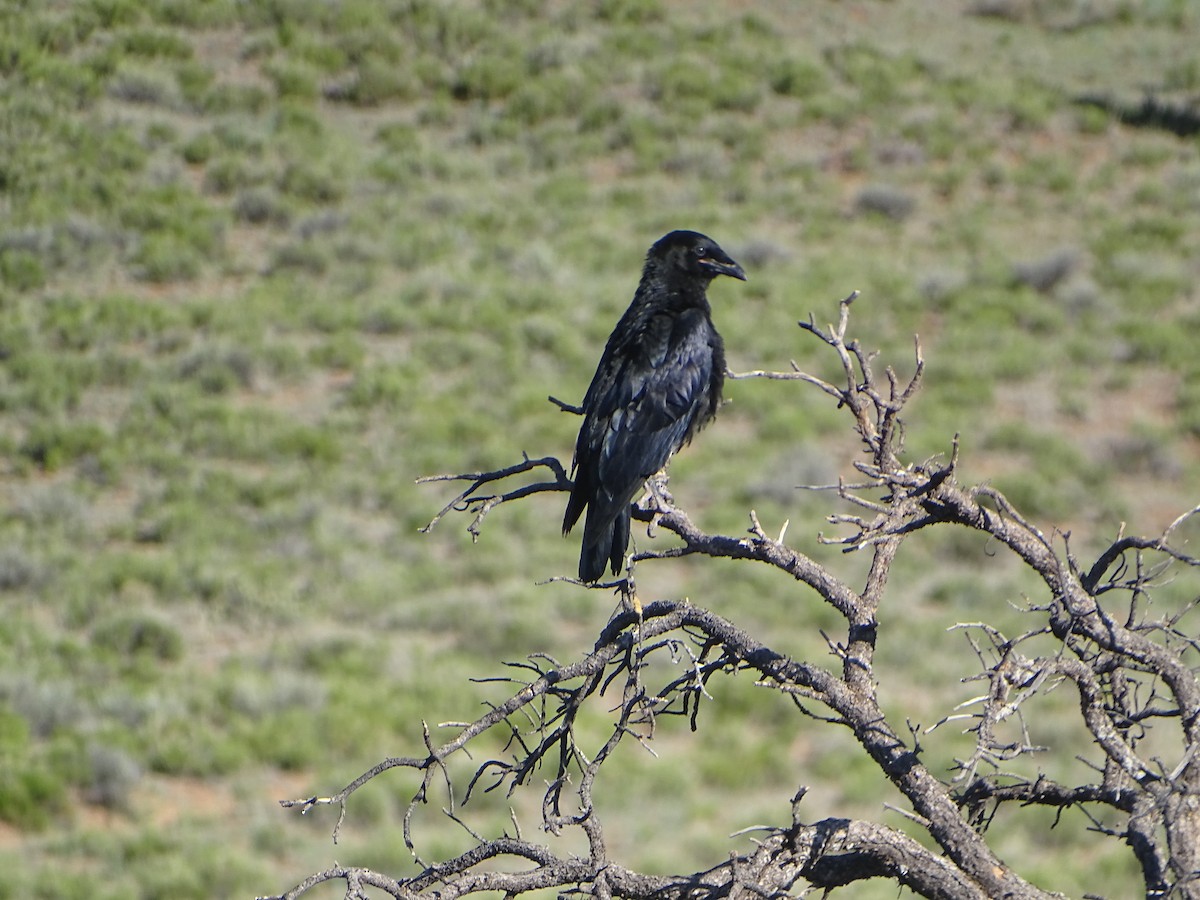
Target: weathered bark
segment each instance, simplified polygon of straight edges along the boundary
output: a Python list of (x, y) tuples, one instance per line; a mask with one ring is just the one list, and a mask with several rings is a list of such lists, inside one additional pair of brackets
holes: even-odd
[[(338, 805), (344, 818), (347, 798), (388, 768), (419, 770), (422, 780), (405, 817), (405, 841), (419, 861), (411, 822), (435, 778), (448, 777), (443, 763), (491, 728), (511, 737), (508, 757), (481, 762), (466, 789), (528, 790), (544, 778), (543, 826), (552, 836), (577, 827), (587, 839), (588, 854), (577, 856), (509, 836), (481, 837), (474, 849), (403, 880), (364, 870), (336, 866), (306, 879), (282, 897), (296, 898), (323, 881), (344, 880), (348, 897), (364, 897), (367, 886), (399, 898), (453, 898), (485, 891), (502, 891), (511, 897), (548, 887), (644, 900), (781, 896), (806, 886), (833, 888), (872, 878), (887, 878), (929, 898), (1047, 898), (988, 846), (986, 826), (997, 807), (1106, 808), (1124, 816), (1124, 825), (1096, 838), (1126, 843), (1141, 867), (1147, 898), (1200, 898), (1200, 684), (1184, 654), (1200, 651), (1200, 644), (1175, 626), (1186, 610), (1152, 623), (1133, 614), (1135, 598), (1152, 592), (1157, 571), (1149, 558), (1191, 568), (1200, 564), (1170, 543), (1173, 529), (1200, 509), (1191, 509), (1158, 538), (1120, 537), (1084, 569), (1070, 555), (1065, 540), (1050, 540), (995, 490), (957, 484), (957, 443), (944, 463), (912, 463), (901, 460), (899, 415), (920, 385), (925, 367), (917, 346), (915, 376), (903, 384), (889, 367), (878, 379), (870, 355), (845, 337), (853, 295), (841, 304), (839, 323), (826, 330), (800, 323), (837, 356), (844, 378), (837, 385), (798, 371), (740, 375), (815, 385), (845, 409), (868, 454), (854, 464), (864, 483), (836, 491), (859, 514), (830, 516), (848, 534), (828, 542), (873, 555), (865, 584), (858, 590), (804, 552), (766, 534), (753, 512), (748, 536), (708, 535), (658, 491), (636, 515), (678, 536), (680, 545), (634, 554), (626, 577), (615, 583), (630, 603), (601, 630), (591, 651), (562, 666), (531, 656), (512, 696), (438, 747), (426, 736), (425, 755), (387, 759), (330, 797), (285, 802), (284, 806)], [(937, 849), (928, 849), (903, 832), (869, 821), (835, 818), (804, 824), (799, 814), (803, 791), (793, 800), (793, 821), (764, 829), (753, 853), (737, 854), (704, 871), (664, 877), (636, 873), (611, 858), (593, 798), (599, 771), (622, 741), (667, 713), (688, 715), (695, 729), (708, 680), (748, 668), (764, 684), (792, 696), (805, 714), (850, 730), (861, 749), (904, 797)], [(887, 601), (892, 564), (903, 543), (932, 528), (975, 528), (1012, 553), (1041, 579), (1045, 592), (1028, 614), (1041, 620), (1026, 634), (1011, 639), (985, 623), (969, 625), (988, 691), (971, 714), (974, 752), (950, 775), (932, 773), (877, 700), (875, 663), (879, 607)], [(732, 622), (687, 602), (659, 600), (642, 605), (633, 582), (634, 567), (685, 554), (734, 559), (779, 569), (811, 589), (845, 620), (837, 669), (788, 658)], [(1041, 691), (1064, 682), (1077, 693), (1080, 718), (1094, 742), (1100, 783), (1062, 784), (1041, 776), (1032, 781), (1005, 770), (1005, 763), (1036, 749), (1000, 738), (1000, 727)], [(561, 462), (548, 456), (495, 471), (430, 478), (470, 482), (430, 523), (430, 528), (452, 511), (468, 512), (475, 537), (491, 511), (534, 494), (570, 490)], [(620, 692), (611, 734), (594, 753), (577, 746), (574, 725), (580, 711)], [(1180, 738), (1171, 758), (1143, 759), (1138, 736), (1165, 720), (1178, 721)], [(685, 652), (692, 658), (683, 675), (653, 689), (642, 683), (650, 656)], [(543, 482), (489, 495), (490, 486), (511, 476), (543, 469), (551, 476)], [(1096, 598), (1122, 592), (1130, 596), (1131, 614), (1119, 621)], [(1029, 639), (1049, 632), (1059, 641), (1055, 652), (1028, 656)], [(823, 706), (824, 716), (811, 712), (801, 701)]]

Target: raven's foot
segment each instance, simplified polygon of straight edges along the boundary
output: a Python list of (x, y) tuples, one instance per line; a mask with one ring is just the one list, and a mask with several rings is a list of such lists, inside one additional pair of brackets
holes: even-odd
[(659, 513), (667, 513), (674, 509), (673, 497), (668, 489), (668, 476), (665, 469), (659, 471), (646, 481), (646, 488), (653, 499), (653, 503)]

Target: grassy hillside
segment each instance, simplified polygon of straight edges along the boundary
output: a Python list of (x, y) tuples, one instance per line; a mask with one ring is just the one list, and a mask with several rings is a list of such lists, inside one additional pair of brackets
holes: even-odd
[[(568, 456), (577, 423), (544, 400), (580, 398), (652, 240), (676, 226), (709, 232), (747, 268), (748, 284), (718, 283), (711, 295), (734, 369), (829, 366), (794, 321), (830, 318), (852, 288), (860, 338), (906, 372), (918, 332), (930, 369), (907, 438), (914, 457), (944, 452), (961, 432), (964, 477), (993, 482), (1044, 527), (1069, 530), (1081, 555), (1121, 527), (1152, 534), (1200, 499), (1200, 141), (1123, 124), (1075, 96), (1196, 95), (1198, 13), (1189, 2), (972, 4), (911, 0), (833, 4), (368, 0), (0, 0), (0, 859), (0, 898), (198, 898), (275, 892), (335, 858), (404, 874), (412, 866), (399, 838), (399, 810), (414, 786), (398, 775), (356, 795), (340, 845), (329, 843), (333, 816), (284, 814), (274, 801), (335, 789), (384, 756), (418, 751), (421, 724), (467, 719), (503, 689), (469, 683), (535, 651), (567, 657), (586, 649), (611, 610), (607, 599), (542, 579), (573, 571), (577, 543), (558, 538), (561, 504), (543, 498), (498, 511), (476, 546), (453, 520), (428, 537), (416, 532), (449, 497), (416, 476), (506, 465), (529, 453)], [(882, 816), (880, 782), (838, 734), (778, 715), (778, 698), (736, 683), (719, 692), (699, 735), (665, 724), (653, 757), (628, 754), (611, 776), (612, 842), (631, 866), (673, 871), (723, 859), (729, 830), (785, 819), (795, 785), (812, 784), (807, 813)], [(856, 450), (844, 422), (815, 390), (737, 381), (720, 419), (673, 467), (674, 496), (709, 530), (740, 533), (754, 507), (767, 527), (791, 518), (790, 541), (851, 574), (856, 565), (815, 545), (832, 500), (791, 487), (850, 474)], [(971, 694), (969, 648), (945, 627), (968, 618), (1019, 628), (1022, 576), (967, 537), (899, 560), (878, 658), (890, 697), (928, 725)], [(645, 594), (690, 597), (771, 636), (782, 652), (823, 657), (830, 614), (793, 584), (737, 566), (685, 563), (645, 573)], [(1049, 889), (1132, 896), (1134, 861), (1115, 844), (1090, 841), (1083, 816), (1070, 811), (1056, 830), (995, 824), (1000, 852)], [(435, 803), (427, 821), (428, 857), (462, 845), (465, 835), (440, 824)], [(1075, 734), (1047, 732), (1048, 766), (1076, 766)], [(509, 807), (500, 799), (480, 804), (481, 827), (504, 827)], [(952, 760), (955, 739), (931, 744), (931, 759)]]

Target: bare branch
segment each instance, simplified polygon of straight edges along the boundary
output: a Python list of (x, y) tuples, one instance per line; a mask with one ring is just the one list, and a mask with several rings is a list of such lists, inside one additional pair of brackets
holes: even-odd
[(547, 398), (549, 402), (560, 408), (560, 410), (576, 415), (583, 415), (584, 411), (582, 407), (564, 402), (552, 395)]
[[(478, 538), (484, 517), (493, 507), (538, 493), (571, 490), (572, 483), (560, 461), (553, 457), (533, 459), (523, 454), (523, 461), (512, 466), (488, 472), (423, 476), (415, 482), (421, 484), (445, 481), (471, 481), (472, 485), (454, 498), (435, 515), (431, 521), (419, 530), (423, 533), (429, 533), (450, 512), (470, 512), (476, 514), (468, 528), (474, 539)], [(520, 474), (531, 471), (540, 467), (548, 468), (555, 477), (555, 481), (532, 484), (505, 493), (493, 495), (480, 495), (475, 492), (484, 486)]]
[[(491, 681), (511, 684), (511, 695), (472, 722), (445, 723), (457, 733), (438, 745), (423, 726), (424, 756), (387, 758), (330, 796), (282, 802), (288, 808), (338, 807), (335, 842), (353, 793), (390, 768), (412, 768), (421, 779), (402, 820), (406, 844), (422, 871), (406, 880), (334, 864), (281, 896), (295, 899), (323, 881), (342, 880), (351, 899), (374, 887), (394, 897), (449, 900), (489, 890), (513, 898), (536, 889), (648, 900), (715, 900), (783, 897), (882, 876), (927, 897), (1029, 900), (1050, 896), (1024, 880), (987, 842), (987, 828), (1000, 809), (1082, 810), (1098, 840), (1122, 840), (1138, 860), (1148, 897), (1200, 900), (1200, 687), (1190, 654), (1200, 652), (1200, 640), (1179, 625), (1200, 597), (1149, 615), (1150, 601), (1168, 573), (1200, 564), (1171, 541), (1200, 506), (1183, 513), (1156, 539), (1126, 534), (1125, 526), (1091, 564), (1077, 558), (1068, 534), (1044, 533), (994, 487), (958, 484), (959, 441), (954, 435), (948, 459), (905, 460), (903, 414), (925, 380), (925, 358), (914, 336), (915, 370), (906, 380), (849, 335), (853, 293), (840, 303), (837, 324), (798, 323), (836, 359), (839, 375), (827, 381), (798, 369), (730, 374), (815, 387), (845, 411), (865, 453), (850, 462), (857, 482), (825, 486), (847, 510), (827, 515), (838, 534), (815, 541), (871, 556), (861, 588), (785, 541), (788, 520), (772, 536), (753, 509), (743, 536), (708, 533), (677, 506), (659, 480), (632, 515), (679, 538), (679, 544), (634, 552), (624, 578), (596, 587), (619, 590), (624, 602), (587, 651), (566, 663), (535, 653)], [(798, 815), (804, 788), (792, 799), (792, 822), (755, 827), (755, 846), (703, 871), (672, 876), (638, 874), (611, 858), (603, 810), (603, 768), (626, 740), (651, 754), (659, 716), (683, 716), (695, 732), (712, 701), (711, 680), (740, 672), (779, 695), (782, 708), (812, 727), (842, 726), (895, 790), (900, 803), (886, 802), (933, 842), (927, 846), (884, 824), (834, 817), (805, 825)], [(949, 525), (974, 529), (1017, 560), (1042, 583), (1019, 609), (1031, 624), (1011, 639), (986, 621), (956, 624), (967, 636), (963, 681), (985, 686), (926, 728), (887, 711), (879, 701), (876, 644), (890, 639), (878, 615), (888, 602), (895, 561), (908, 540)], [(789, 658), (730, 621), (688, 601), (640, 600), (633, 582), (636, 566), (687, 555), (770, 566), (803, 584), (840, 617), (840, 630), (821, 630), (834, 667)], [(571, 489), (569, 474), (559, 459), (525, 457), (519, 464), (490, 471), (419, 479), (469, 482), (422, 530), (429, 531), (451, 512), (465, 513), (476, 538), (489, 511), (533, 495)], [(490, 835), (466, 821), (464, 810), (477, 793), (530, 789), (539, 784), (546, 845), (525, 841), (512, 814), (514, 835)], [(417, 853), (412, 821), (440, 780), (449, 798), (445, 813), (472, 837), (474, 848), (448, 861), (424, 862)], [(1044, 746), (1034, 741), (1042, 699), (1057, 686), (1073, 687), (1088, 740), (1085, 747)], [(922, 738), (953, 723), (974, 744), (951, 766), (934, 771), (923, 760)], [(1053, 752), (1080, 760), (1092, 780), (1082, 783), (1027, 774), (1033, 755)], [(465, 791), (458, 791), (448, 762), (490, 731), (503, 746), (472, 767)], [(602, 735), (575, 726), (588, 709), (612, 717)], [(585, 853), (559, 852), (552, 840), (573, 829)], [(543, 469), (547, 479), (499, 490), (501, 481)], [(1168, 722), (1167, 738), (1147, 742), (1154, 729)], [(566, 413), (580, 409), (550, 397)]]

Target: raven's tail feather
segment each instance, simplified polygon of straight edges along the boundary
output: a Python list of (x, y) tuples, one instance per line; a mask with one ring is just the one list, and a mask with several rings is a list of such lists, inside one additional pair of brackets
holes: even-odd
[(613, 574), (620, 572), (624, 564), (625, 552), (629, 542), (631, 525), (631, 509), (627, 504), (611, 522), (595, 523), (590, 506), (585, 523), (578, 573), (581, 581), (589, 583), (599, 581), (604, 575), (606, 566), (610, 564)]

